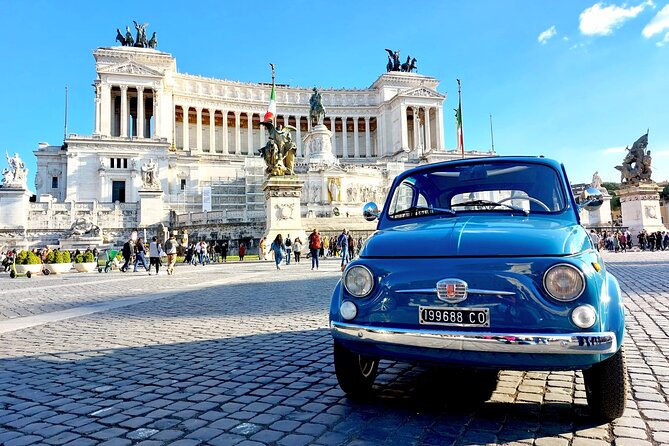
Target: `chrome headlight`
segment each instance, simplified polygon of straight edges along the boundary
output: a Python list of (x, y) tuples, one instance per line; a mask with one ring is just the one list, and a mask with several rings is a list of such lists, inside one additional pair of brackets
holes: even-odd
[(562, 302), (567, 302), (575, 300), (582, 294), (585, 289), (585, 279), (583, 274), (579, 269), (572, 265), (568, 264), (557, 264), (548, 269), (544, 275), (543, 284), (546, 291), (552, 298)]
[(361, 265), (356, 265), (347, 269), (344, 274), (343, 281), (346, 291), (355, 297), (365, 297), (372, 291), (374, 284), (374, 279), (373, 275), (369, 269)]

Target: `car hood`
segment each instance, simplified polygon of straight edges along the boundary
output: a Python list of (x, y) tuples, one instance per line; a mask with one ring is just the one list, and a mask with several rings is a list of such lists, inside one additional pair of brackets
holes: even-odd
[(367, 241), (361, 253), (361, 257), (434, 257), (461, 256), (561, 256), (575, 254), (590, 247), (589, 237), (584, 228), (575, 223), (565, 224), (565, 220), (546, 216), (529, 218), (520, 216), (493, 216), (488, 214), (484, 217), (474, 216), (434, 219), (427, 221), (408, 223), (377, 231)]

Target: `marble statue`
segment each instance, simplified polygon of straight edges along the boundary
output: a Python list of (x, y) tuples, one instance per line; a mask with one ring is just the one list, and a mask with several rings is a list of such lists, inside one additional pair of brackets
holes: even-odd
[(83, 236), (99, 237), (101, 233), (101, 228), (86, 218), (81, 217), (74, 221), (71, 226), (69, 230), (65, 234), (66, 237)]
[(340, 201), (340, 191), (338, 183), (337, 185), (337, 180), (334, 178), (330, 178), (328, 184), (328, 191), (330, 196), (330, 200), (331, 202)]
[(143, 187), (148, 188), (158, 188), (159, 184), (157, 178), (157, 165), (151, 158), (147, 163), (143, 164), (141, 168)]
[(602, 187), (602, 180), (599, 174), (598, 175), (598, 171), (595, 171), (592, 178), (591, 186), (595, 188), (598, 188)]
[(3, 179), (2, 177), (3, 186), (8, 187), (13, 187), (26, 188), (26, 183), (28, 170), (23, 162), (16, 152), (12, 158), (6, 151), (6, 157), (8, 162), (9, 168), (3, 169), (2, 173)]

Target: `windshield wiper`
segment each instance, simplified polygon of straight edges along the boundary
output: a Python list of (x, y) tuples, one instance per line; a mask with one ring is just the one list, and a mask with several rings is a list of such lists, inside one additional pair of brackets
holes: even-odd
[(455, 210), (444, 208), (440, 208), (420, 206), (412, 206), (412, 207), (395, 212), (389, 215), (391, 217), (396, 217), (401, 216), (412, 217), (430, 215), (438, 213), (445, 214), (451, 216), (455, 216), (456, 214)]
[(465, 202), (459, 203), (451, 204), (451, 207), (470, 206), (493, 207), (504, 207), (511, 210), (521, 212), (525, 215), (529, 215), (529, 211), (525, 209), (515, 206), (504, 203), (499, 203), (494, 201), (486, 200), (480, 200), (473, 200)]

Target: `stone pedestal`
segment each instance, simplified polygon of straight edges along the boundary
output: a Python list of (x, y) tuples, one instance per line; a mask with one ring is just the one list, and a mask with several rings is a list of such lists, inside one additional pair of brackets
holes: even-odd
[(156, 225), (161, 223), (163, 218), (163, 192), (160, 190), (138, 190), (139, 200), (139, 210), (140, 214), (139, 219), (139, 225), (142, 227), (146, 227)]
[(619, 191), (621, 204), (622, 222), (623, 226), (627, 226), (635, 241), (637, 236), (643, 228), (649, 233), (657, 231), (664, 231), (667, 229), (662, 225), (661, 216), (661, 212), (659, 200), (659, 191), (662, 189), (654, 183), (636, 185), (634, 186), (623, 186)]
[(21, 188), (14, 188), (0, 187), (0, 229), (27, 229), (27, 219), (29, 207), (29, 200), (32, 194), (28, 190)]
[(285, 239), (289, 233), (293, 242), (298, 236), (304, 245), (306, 238), (306, 234), (302, 225), (301, 217), (300, 202), (301, 193), (304, 182), (295, 176), (277, 176), (270, 177), (262, 184), (266, 202), (266, 230), (264, 235), (267, 240), (268, 248), (278, 233)]
[(310, 164), (322, 164), (329, 165), (339, 163), (333, 152), (331, 139), (332, 135), (331, 131), (324, 125), (317, 125), (305, 136), (303, 145), (305, 149), (305, 161)]

